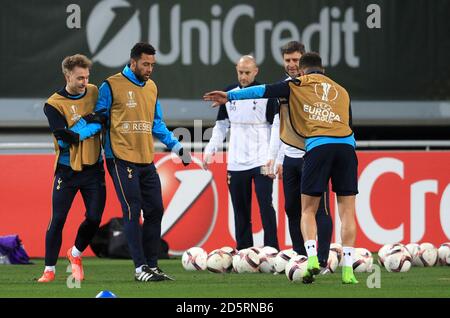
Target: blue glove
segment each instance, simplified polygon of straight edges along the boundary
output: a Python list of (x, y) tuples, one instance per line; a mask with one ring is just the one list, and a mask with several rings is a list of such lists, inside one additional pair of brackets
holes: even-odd
[(83, 118), (81, 118), (69, 129), (76, 133), (79, 133), (85, 126), (86, 128), (87, 122)]
[(101, 124), (95, 122), (89, 123), (87, 123), (85, 119), (81, 118), (70, 128), (70, 130), (79, 135), (79, 141), (82, 141), (93, 136), (101, 130), (102, 126)]

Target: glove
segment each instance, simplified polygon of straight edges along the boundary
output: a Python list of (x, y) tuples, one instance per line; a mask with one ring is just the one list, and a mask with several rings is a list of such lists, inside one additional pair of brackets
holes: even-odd
[(101, 114), (102, 113), (98, 113), (92, 112), (94, 113), (91, 113), (82, 117), (87, 123), (98, 123), (102, 125), (104, 125), (106, 122), (106, 117)]
[(87, 123), (83, 118), (80, 118), (76, 123), (69, 128), (72, 131), (76, 133), (80, 133), (78, 132), (82, 130), (82, 129), (86, 127)]
[(192, 160), (190, 152), (185, 152), (183, 148), (181, 148), (178, 155), (182, 161), (182, 162), (184, 166), (188, 166), (191, 162)]
[(62, 140), (62, 141), (70, 144), (79, 143), (79, 134), (72, 131), (68, 129), (58, 129), (54, 131), (53, 134), (57, 140)]

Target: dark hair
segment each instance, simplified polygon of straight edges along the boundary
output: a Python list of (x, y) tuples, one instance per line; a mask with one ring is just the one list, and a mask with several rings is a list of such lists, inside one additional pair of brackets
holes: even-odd
[(281, 48), (281, 51), (282, 55), (286, 54), (290, 54), (295, 52), (299, 52), (302, 54), (306, 53), (305, 52), (305, 46), (301, 43), (297, 41), (290, 41)]
[(90, 59), (89, 59), (84, 55), (80, 54), (76, 54), (74, 55), (65, 57), (61, 65), (63, 74), (66, 74), (71, 71), (76, 67), (86, 68), (90, 69), (92, 65), (92, 63)]
[(138, 60), (142, 57), (141, 56), (143, 53), (149, 55), (155, 55), (156, 51), (154, 47), (148, 43), (143, 42), (139, 42), (135, 44), (131, 50), (130, 57), (131, 59)]
[(319, 54), (315, 52), (309, 52), (302, 55), (299, 62), (300, 68), (301, 69), (314, 68), (318, 68), (323, 69), (322, 62), (321, 58)]

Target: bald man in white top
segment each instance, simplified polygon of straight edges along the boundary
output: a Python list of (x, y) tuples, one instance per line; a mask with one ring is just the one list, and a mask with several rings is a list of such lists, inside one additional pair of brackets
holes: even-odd
[[(230, 132), (229, 147), (227, 157), (228, 184), (234, 211), (235, 223), (236, 249), (242, 249), (254, 246), (251, 215), (252, 183), (253, 181), (259, 205), (264, 234), (264, 246), (269, 246), (279, 249), (277, 236), (276, 217), (272, 202), (273, 179), (268, 176), (264, 169), (269, 157), (271, 127), (278, 104), (277, 99), (254, 99), (229, 102), (220, 106), (215, 126), (210, 140), (204, 151), (204, 169), (210, 163), (214, 154), (221, 148), (228, 131)], [(258, 70), (255, 60), (252, 56), (247, 55), (240, 58), (236, 66), (236, 70), (239, 83), (228, 86), (225, 91), (235, 90), (260, 84), (255, 81)]]

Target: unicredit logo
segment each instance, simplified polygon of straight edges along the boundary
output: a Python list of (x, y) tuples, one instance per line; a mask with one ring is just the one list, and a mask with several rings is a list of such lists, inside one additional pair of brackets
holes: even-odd
[[(157, 64), (162, 65), (193, 65), (199, 62), (204, 65), (216, 65), (227, 60), (233, 63), (245, 54), (254, 55), (257, 63), (262, 64), (269, 58), (279, 65), (283, 64), (280, 52), (281, 46), (287, 42), (286, 34), (291, 34), (291, 39), (301, 39), (308, 50), (315, 50), (321, 53), (324, 66), (335, 66), (342, 62), (351, 68), (359, 67), (360, 60), (355, 51), (355, 36), (359, 30), (359, 23), (354, 20), (354, 7), (349, 7), (342, 11), (336, 7), (322, 7), (315, 20), (307, 25), (303, 24), (299, 25), (297, 20), (261, 20), (260, 15), (263, 10), (249, 4), (236, 4), (224, 10), (221, 5), (213, 3), (201, 14), (191, 17), (193, 11), (191, 2), (183, 1), (168, 7), (162, 5), (163, 1), (154, 1), (148, 6), (142, 2), (121, 0), (103, 0), (96, 5), (88, 17), (87, 26), (87, 41), (94, 61), (111, 68), (122, 66), (128, 61), (130, 48), (138, 41), (149, 41), (157, 50)], [(251, 50), (243, 50), (239, 45), (239, 33), (244, 35), (251, 46)], [(319, 39), (319, 47), (313, 47), (313, 39)], [(331, 24), (332, 32), (329, 31)]]
[(161, 181), (163, 201), (165, 210), (162, 222), (161, 235), (169, 243), (170, 253), (174, 255), (180, 255), (187, 249), (193, 246), (200, 246), (206, 242), (215, 226), (218, 212), (218, 201), (217, 188), (212, 173), (201, 168), (201, 163), (197, 158), (193, 157), (193, 162), (187, 167), (173, 161), (173, 154), (169, 154), (159, 160), (156, 164)]
[(104, 0), (97, 4), (91, 13), (87, 22), (87, 42), (92, 55), (93, 62), (99, 62), (105, 66), (113, 68), (114, 67), (122, 66), (128, 61), (130, 48), (141, 39), (141, 30), (139, 18), (139, 10), (133, 7), (126, 0)]

